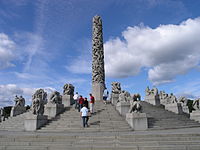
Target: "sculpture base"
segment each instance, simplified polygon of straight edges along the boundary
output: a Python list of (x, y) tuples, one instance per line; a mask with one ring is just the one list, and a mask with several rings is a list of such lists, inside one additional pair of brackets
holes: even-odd
[(73, 101), (73, 95), (63, 95), (62, 98), (62, 104), (64, 104), (64, 107), (68, 107), (73, 104), (74, 99)]
[(171, 111), (177, 114), (183, 114), (183, 112), (182, 108), (181, 103), (174, 103), (170, 104), (165, 104), (165, 109), (169, 111)]
[(187, 105), (182, 105), (182, 109), (183, 113), (188, 114), (190, 114), (189, 109)]
[(36, 115), (30, 114), (30, 116), (29, 114), (25, 120), (24, 125), (26, 131), (35, 131), (41, 127), (42, 126), (46, 124), (48, 120), (47, 116), (45, 115)]
[(49, 119), (50, 118), (53, 118), (57, 115), (64, 111), (64, 104), (54, 104), (50, 102), (46, 104), (45, 107), (44, 115), (47, 115)]
[(14, 117), (15, 116), (23, 113), (26, 112), (26, 107), (20, 106), (18, 106), (14, 107), (16, 106), (12, 107), (10, 115), (10, 117)]
[(111, 103), (114, 105), (116, 105), (118, 100), (119, 100), (119, 94), (116, 94), (112, 93), (111, 96)]
[(167, 99), (160, 99), (160, 104), (165, 105), (167, 104)]
[(160, 100), (158, 95), (148, 95), (150, 96), (145, 96), (145, 101), (153, 105), (160, 105)]
[(130, 106), (130, 102), (118, 102), (116, 105), (116, 110), (119, 110), (117, 111), (121, 114), (119, 115), (125, 116), (127, 116), (125, 115), (129, 112)]
[(138, 130), (147, 130), (148, 126), (146, 113), (127, 113), (126, 116), (126, 120), (131, 127), (135, 130), (137, 131)]
[(193, 110), (191, 114), (190, 112), (190, 119), (197, 121), (200, 123), (200, 110), (195, 110), (194, 112)]
[(103, 100), (104, 85), (105, 84), (99, 83), (93, 83), (92, 86), (92, 95), (94, 96), (95, 100)]

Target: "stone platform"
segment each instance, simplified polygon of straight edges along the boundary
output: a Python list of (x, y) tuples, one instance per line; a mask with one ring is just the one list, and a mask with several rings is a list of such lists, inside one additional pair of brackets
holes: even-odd
[[(22, 130), (15, 131), (11, 131), (12, 127), (10, 126), (5, 130), (1, 128), (2, 124), (0, 124), (0, 150), (67, 150), (115, 150), (184, 150), (199, 150), (200, 144), (200, 127), (198, 123), (194, 127), (194, 122), (192, 127), (185, 124), (184, 123), (181, 129), (175, 129), (173, 125), (168, 125), (171, 129), (167, 128), (160, 122), (160, 128), (158, 129), (155, 124), (145, 131), (133, 131), (123, 117), (118, 114), (114, 107), (110, 104), (104, 104), (99, 100), (95, 105), (95, 113), (89, 120), (89, 127), (85, 128), (81, 127), (82, 123), (79, 112), (72, 107), (68, 110), (63, 113), (52, 120), (45, 126), (41, 129), (34, 132), (25, 132)], [(161, 117), (167, 119), (173, 113), (167, 111), (162, 108), (151, 105), (145, 103), (144, 110), (147, 114), (147, 118), (152, 113), (162, 113)], [(180, 120), (176, 123), (188, 122), (192, 123), (185, 119), (184, 118), (182, 122)], [(150, 116), (158, 120), (158, 116), (152, 116)], [(8, 120), (7, 121), (14, 119), (15, 117)], [(4, 124), (6, 126), (6, 120)], [(19, 126), (15, 126), (16, 129)], [(18, 118), (22, 115), (19, 115)]]

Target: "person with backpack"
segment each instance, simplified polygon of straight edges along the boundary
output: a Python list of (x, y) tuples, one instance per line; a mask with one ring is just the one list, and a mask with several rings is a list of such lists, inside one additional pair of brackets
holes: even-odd
[(89, 111), (85, 104), (83, 104), (83, 106), (80, 111), (81, 115), (80, 113), (81, 118), (82, 116), (83, 124), (84, 129), (85, 127), (89, 127), (88, 122), (89, 118), (88, 114), (89, 116)]

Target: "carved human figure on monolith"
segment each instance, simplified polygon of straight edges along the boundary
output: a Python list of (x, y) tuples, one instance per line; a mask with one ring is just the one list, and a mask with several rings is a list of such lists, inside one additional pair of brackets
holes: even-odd
[(105, 79), (104, 62), (104, 57), (103, 40), (102, 23), (101, 17), (99, 16), (94, 16), (93, 19), (93, 26), (92, 43), (92, 94), (95, 98), (97, 100), (102, 100), (103, 98), (103, 92), (105, 88)]

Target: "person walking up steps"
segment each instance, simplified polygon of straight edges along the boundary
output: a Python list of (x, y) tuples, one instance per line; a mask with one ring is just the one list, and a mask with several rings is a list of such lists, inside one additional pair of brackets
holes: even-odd
[(107, 99), (109, 95), (109, 93), (106, 87), (103, 94), (103, 98), (104, 104), (107, 104)]
[(75, 102), (75, 109), (78, 109), (79, 105), (79, 95), (77, 91), (76, 93), (73, 97), (73, 98)]
[(81, 108), (80, 113), (82, 114), (80, 114), (82, 118), (83, 123), (83, 127), (87, 127), (85, 126), (89, 127), (88, 123), (89, 117), (88, 115), (89, 111), (85, 104), (83, 104), (83, 108)]
[(90, 94), (90, 111), (92, 115), (94, 112), (94, 107), (95, 99), (90, 92), (89, 96)]
[(87, 97), (85, 97), (83, 103), (84, 105), (85, 103), (86, 108), (90, 109), (89, 108)]
[(82, 95), (80, 95), (79, 102), (79, 110), (78, 108), (79, 112), (80, 112), (80, 111), (83, 106), (84, 99), (83, 99)]

